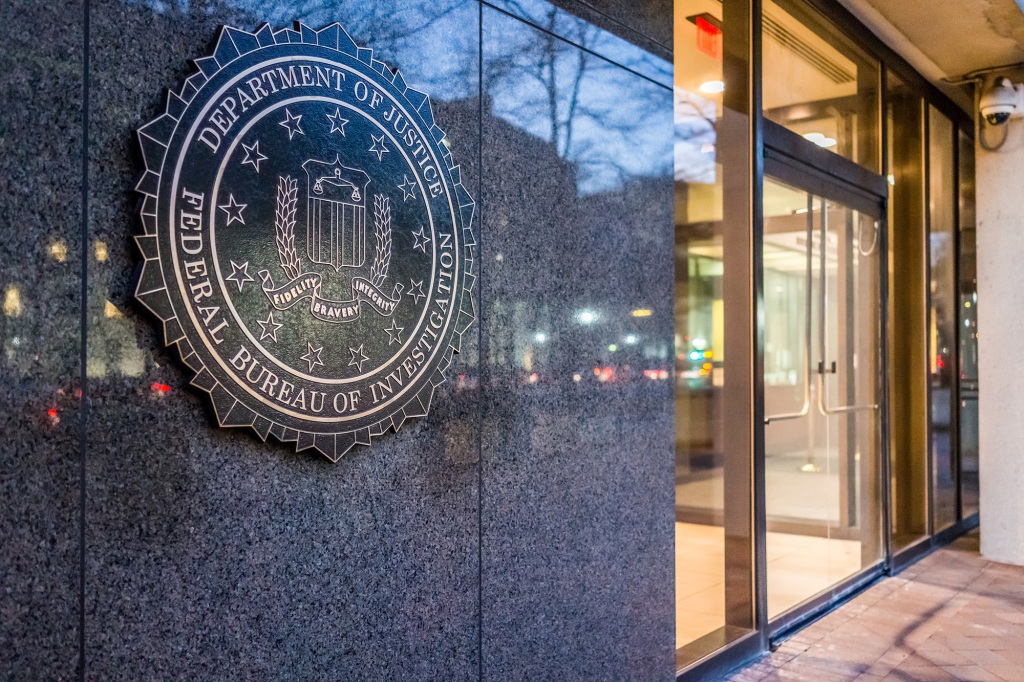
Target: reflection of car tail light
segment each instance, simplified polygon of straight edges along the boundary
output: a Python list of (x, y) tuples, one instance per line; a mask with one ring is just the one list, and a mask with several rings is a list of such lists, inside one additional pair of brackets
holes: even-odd
[(47, 420), (51, 426), (57, 426), (60, 422), (58, 411), (56, 408), (51, 408), (46, 412)]
[(538, 379), (538, 374), (536, 373), (532, 373), (529, 378), (529, 383), (533, 384), (537, 383)]
[(171, 387), (169, 385), (157, 382), (154, 382), (151, 386), (151, 390), (153, 393), (160, 394), (167, 393), (171, 391)]
[(945, 364), (941, 356), (937, 356), (937, 366), (940, 370), (941, 369), (945, 367)]

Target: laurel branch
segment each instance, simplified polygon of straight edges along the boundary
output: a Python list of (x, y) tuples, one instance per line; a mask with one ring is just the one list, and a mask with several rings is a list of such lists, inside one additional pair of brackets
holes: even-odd
[(277, 204), (275, 219), (276, 241), (280, 262), (289, 278), (294, 279), (302, 274), (301, 264), (295, 248), (295, 229), (298, 197), (298, 182), (287, 176), (281, 176), (278, 183)]
[(389, 199), (381, 194), (375, 194), (374, 201), (376, 252), (370, 273), (370, 281), (376, 287), (382, 286), (387, 276), (391, 255), (391, 212)]

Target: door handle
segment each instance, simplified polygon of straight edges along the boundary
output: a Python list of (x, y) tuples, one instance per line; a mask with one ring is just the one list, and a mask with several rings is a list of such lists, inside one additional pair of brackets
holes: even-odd
[[(824, 416), (851, 413), (862, 411), (874, 410), (878, 408), (878, 404), (870, 404), (850, 405), (831, 407), (826, 404), (825, 393), (825, 373), (820, 373), (818, 377), (818, 398), (817, 400), (819, 412)], [(836, 362), (832, 362), (832, 373), (835, 373)]]
[(826, 372), (824, 358), (826, 354), (827, 342), (828, 293), (827, 284), (827, 267), (826, 250), (828, 223), (827, 201), (822, 199), (822, 210), (820, 244), (819, 287), (820, 291), (819, 308), (819, 357), (823, 358), (819, 362), (817, 406), (820, 413), (824, 416), (852, 413), (878, 409), (878, 404), (850, 405), (831, 407), (826, 404), (825, 391), (825, 373), (837, 374), (837, 364), (834, 360)]
[(803, 390), (803, 402), (800, 411), (767, 416), (763, 419), (766, 426), (774, 421), (781, 421), (801, 418), (809, 414), (810, 410), (810, 352), (812, 329), (811, 314), (813, 271), (812, 245), (813, 241), (813, 195), (808, 194), (807, 226), (806, 233), (806, 265), (805, 288), (805, 339), (802, 362), (804, 371)]

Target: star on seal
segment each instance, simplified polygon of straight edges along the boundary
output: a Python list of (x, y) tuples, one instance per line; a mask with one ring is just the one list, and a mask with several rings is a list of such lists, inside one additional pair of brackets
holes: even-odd
[(373, 142), (368, 152), (377, 153), (378, 161), (382, 161), (383, 155), (390, 151), (386, 146), (384, 140), (384, 135), (377, 136), (371, 135)]
[(254, 278), (248, 273), (249, 261), (239, 264), (232, 260), (230, 263), (232, 267), (232, 274), (224, 278), (225, 280), (237, 283), (239, 293), (243, 290), (243, 286), (245, 282), (255, 282)]
[(237, 203), (232, 194), (229, 194), (229, 199), (227, 203), (217, 206), (227, 214), (227, 220), (226, 225), (230, 225), (236, 221), (244, 225), (245, 223), (241, 212), (248, 206), (244, 204)]
[(421, 250), (421, 252), (426, 253), (427, 244), (432, 240), (425, 234), (424, 228), (421, 226), (418, 231), (412, 233), (414, 240), (414, 244), (413, 248)]
[(301, 359), (306, 360), (309, 366), (309, 371), (312, 371), (315, 366), (323, 366), (324, 364), (321, 359), (320, 354), (323, 350), (323, 346), (314, 348), (313, 344), (307, 341), (307, 353), (301, 356)]
[(340, 108), (336, 108), (335, 114), (327, 114), (326, 117), (331, 123), (331, 128), (329, 133), (339, 132), (345, 138), (345, 134), (344, 127), (350, 120), (341, 117)]
[(268, 159), (268, 157), (259, 152), (259, 141), (257, 140), (251, 145), (247, 145), (244, 143), (241, 145), (245, 153), (245, 158), (241, 161), (242, 165), (249, 164), (253, 166), (258, 174), (260, 162)]
[(351, 355), (351, 359), (347, 366), (357, 366), (357, 371), (361, 372), (361, 368), (363, 363), (369, 360), (368, 356), (365, 355), (364, 350), (364, 344), (361, 344), (357, 349), (349, 348)]
[(292, 140), (295, 134), (304, 135), (304, 131), (300, 128), (300, 122), (303, 115), (293, 116), (287, 108), (285, 109), (286, 119), (278, 124), (287, 129), (289, 138), (289, 140)]
[(410, 286), (407, 294), (414, 298), (414, 304), (418, 305), (420, 299), (426, 297), (422, 290), (423, 284), (423, 280), (418, 281), (410, 280)]
[(403, 174), (403, 183), (397, 186), (403, 193), (403, 201), (406, 201), (410, 198), (416, 199), (416, 186), (413, 181), (409, 180), (407, 176)]
[(389, 335), (389, 346), (395, 343), (402, 344), (401, 334), (404, 328), (398, 326), (396, 321), (392, 320), (391, 327), (383, 329)]
[(277, 330), (284, 326), (283, 324), (275, 321), (273, 314), (272, 310), (268, 312), (268, 316), (266, 320), (262, 320), (256, 319), (261, 328), (260, 341), (269, 338), (276, 343), (278, 340), (276, 334)]

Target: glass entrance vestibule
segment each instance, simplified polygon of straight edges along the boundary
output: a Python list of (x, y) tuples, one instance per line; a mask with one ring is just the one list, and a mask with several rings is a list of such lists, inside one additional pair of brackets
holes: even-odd
[(675, 0), (676, 362), (676, 664), (683, 679), (700, 679), (770, 645), (852, 593), (977, 524), (977, 345), (973, 207), (973, 132), (971, 119), (835, 4), (793, 0)]

